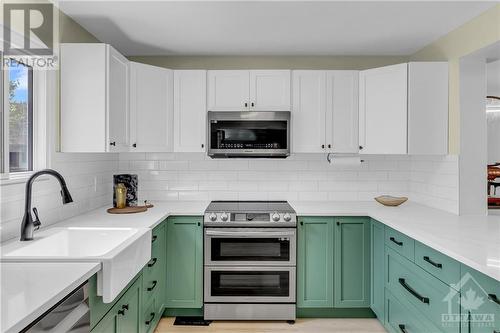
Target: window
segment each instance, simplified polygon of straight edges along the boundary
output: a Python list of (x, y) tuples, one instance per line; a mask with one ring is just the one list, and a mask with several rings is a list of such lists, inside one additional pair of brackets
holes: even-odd
[(9, 157), (9, 173), (33, 171), (33, 72), (31, 67), (10, 59), (9, 62), (8, 76), (7, 80), (8, 84), (8, 99), (7, 104), (9, 116), (8, 115), (9, 137), (8, 147)]
[(39, 160), (35, 154), (40, 151), (40, 146), (44, 142), (38, 142), (37, 135), (40, 131), (36, 126), (40, 119), (39, 113), (44, 110), (38, 110), (35, 99), (37, 94), (34, 91), (35, 81), (33, 68), (23, 63), (10, 58), (1, 59), (1, 54), (0, 52), (1, 66), (0, 93), (0, 120), (2, 132), (0, 139), (1, 156), (0, 173), (3, 179), (24, 177), (32, 171), (41, 167)]

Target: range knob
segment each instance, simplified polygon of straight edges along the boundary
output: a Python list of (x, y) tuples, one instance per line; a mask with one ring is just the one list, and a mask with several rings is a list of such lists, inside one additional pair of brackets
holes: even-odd
[(215, 221), (217, 220), (217, 215), (215, 213), (211, 213), (209, 216), (209, 219), (214, 222)]
[(271, 217), (273, 221), (278, 222), (280, 219), (280, 215), (276, 212), (274, 213), (273, 213)]
[(291, 220), (291, 215), (289, 213), (285, 213), (283, 216), (283, 219), (288, 222)]
[(227, 221), (229, 216), (228, 215), (227, 213), (223, 212), (220, 216), (221, 220), (223, 221)]

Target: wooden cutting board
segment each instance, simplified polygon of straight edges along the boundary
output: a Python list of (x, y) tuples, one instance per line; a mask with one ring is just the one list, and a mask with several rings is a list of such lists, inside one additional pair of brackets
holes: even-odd
[(115, 207), (107, 209), (107, 212), (111, 214), (130, 214), (143, 212), (147, 211), (148, 208), (152, 208), (154, 206), (151, 204), (146, 204), (148, 205), (140, 206), (131, 206), (123, 208), (117, 208)]

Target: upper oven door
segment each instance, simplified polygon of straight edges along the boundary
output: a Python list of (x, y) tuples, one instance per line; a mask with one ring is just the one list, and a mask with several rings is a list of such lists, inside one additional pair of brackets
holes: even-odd
[(208, 112), (208, 155), (212, 157), (247, 157), (251, 156), (258, 157), (285, 157), (289, 155), (290, 151), (290, 112), (286, 111), (279, 112)]
[(205, 265), (216, 265), (220, 266), (231, 265), (253, 265), (294, 266), (296, 263), (296, 228), (205, 228), (205, 252)]

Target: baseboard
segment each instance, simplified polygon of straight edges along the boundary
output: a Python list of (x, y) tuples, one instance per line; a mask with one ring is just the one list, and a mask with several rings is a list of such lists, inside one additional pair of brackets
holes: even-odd
[(163, 312), (163, 317), (187, 316), (203, 316), (203, 307), (199, 308), (165, 308)]
[(376, 316), (370, 308), (297, 308), (297, 318), (376, 318)]

